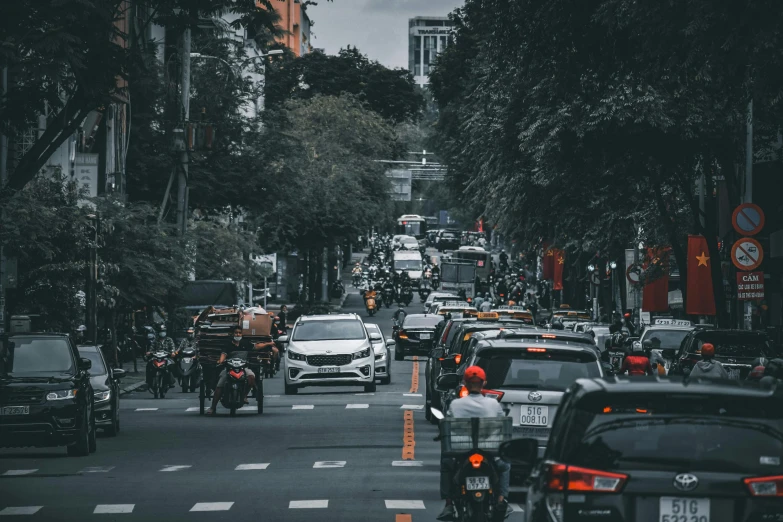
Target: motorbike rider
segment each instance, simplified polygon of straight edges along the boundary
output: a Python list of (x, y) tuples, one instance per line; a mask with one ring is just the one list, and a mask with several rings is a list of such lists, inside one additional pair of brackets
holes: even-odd
[(714, 360), (715, 350), (713, 343), (704, 343), (701, 348), (701, 355), (702, 359), (691, 369), (690, 377), (698, 377), (718, 379), (728, 379), (728, 373), (720, 362)]
[[(651, 339), (647, 339), (643, 341), (643, 350), (649, 361), (654, 373), (661, 375), (665, 375), (665, 371), (666, 361), (657, 349), (660, 347), (660, 341), (656, 338)], [(655, 341), (652, 339), (658, 340), (657, 347)]]
[(552, 321), (551, 326), (551, 328), (555, 330), (564, 330), (565, 328), (564, 324), (560, 318), (556, 318)]
[(506, 250), (502, 249), (500, 254), (499, 255), (500, 267), (499, 267), (501, 272), (505, 272), (507, 271), (509, 267), (508, 262), (508, 254), (504, 251)]
[(751, 363), (752, 369), (746, 379), (750, 381), (760, 381), (764, 377), (767, 366), (769, 362), (768, 358), (762, 357), (757, 358)]
[(492, 308), (492, 301), (488, 298), (481, 303), (481, 304), (479, 308), (478, 308), (480, 312), (490, 312)]
[(163, 350), (170, 355), (167, 361), (167, 366), (169, 369), (169, 387), (174, 388), (176, 381), (173, 371), (169, 367), (175, 363), (172, 359), (175, 353), (176, 349), (173, 339), (167, 336), (166, 328), (165, 324), (161, 323), (154, 327), (157, 332), (157, 336), (149, 351), (144, 355), (147, 361), (146, 374), (146, 381), (149, 387), (152, 387), (152, 381), (154, 373), (152, 358), (152, 353)]
[(480, 310), (482, 305), (484, 301), (483, 293), (479, 292), (478, 292), (475, 297), (473, 303), (477, 310)]
[(498, 297), (501, 301), (504, 299), (508, 300), (508, 288), (504, 277), (498, 283), (496, 288)]
[[(228, 357), (229, 353), (236, 351), (248, 351), (248, 342), (243, 342), (242, 329), (238, 326), (234, 331), (232, 342), (229, 348), (223, 350), (217, 362), (218, 366), (223, 365)], [(211, 407), (205, 413), (210, 415), (215, 413), (217, 405), (220, 399), (227, 380), (227, 369), (224, 367), (219, 375), (217, 383), (215, 388)], [(251, 389), (255, 388), (255, 375), (249, 367), (245, 367), (245, 372), (248, 384), (245, 394), (244, 401), (247, 405), (248, 401), (247, 398)]]
[(643, 347), (641, 343), (637, 341), (633, 343), (631, 354), (625, 357), (619, 372), (621, 374), (627, 372), (629, 376), (649, 375), (653, 375), (653, 370), (649, 359), (644, 353)]
[[(484, 396), (481, 392), (486, 385), (486, 373), (480, 366), (470, 366), (464, 371), (463, 380), (469, 393), (466, 397), (455, 399), (450, 406), (446, 416), (457, 418), (485, 418), (504, 417), (505, 413), (500, 404), (496, 399)], [(442, 521), (453, 520), (456, 513), (452, 499), (452, 482), (454, 463), (454, 459), (444, 456), (441, 460), (440, 483), (440, 491), (442, 499), (446, 502), (443, 510), (437, 519)], [(498, 487), (498, 510), (508, 516), (511, 511), (507, 502), (510, 480), (510, 463), (496, 457), (495, 463), (500, 479)]]
[(399, 306), (397, 310), (393, 313), (393, 321), (395, 329), (401, 328), (407, 314), (403, 306)]

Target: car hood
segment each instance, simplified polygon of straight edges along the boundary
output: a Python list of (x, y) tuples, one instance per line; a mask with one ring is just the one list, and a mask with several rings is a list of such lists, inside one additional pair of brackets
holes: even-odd
[(375, 354), (380, 354), (384, 353), (385, 349), (385, 345), (382, 341), (377, 343), (373, 343), (373, 347)]
[(368, 341), (366, 338), (361, 340), (341, 340), (319, 341), (294, 341), (290, 343), (289, 348), (297, 352), (309, 355), (342, 354), (351, 354), (367, 347)]
[(409, 269), (408, 274), (411, 279), (421, 279), (422, 277), (423, 271), (419, 270), (420, 271), (414, 271), (410, 270)]
[(0, 377), (0, 388), (13, 389), (21, 389), (28, 388), (42, 390), (50, 390), (61, 389), (65, 386), (73, 386), (75, 377), (64, 375), (62, 376), (8, 376)]
[(108, 377), (107, 373), (102, 375), (90, 376), (90, 381), (94, 391), (104, 391), (110, 389), (108, 381)]

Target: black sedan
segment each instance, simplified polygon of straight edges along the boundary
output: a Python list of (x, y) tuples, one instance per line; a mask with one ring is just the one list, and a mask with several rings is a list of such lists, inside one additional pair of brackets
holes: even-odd
[(443, 321), (443, 317), (438, 315), (424, 314), (412, 314), (405, 317), (402, 326), (395, 336), (396, 343), (395, 352), (395, 360), (400, 361), (407, 355), (428, 354), (434, 344), (436, 328), (441, 321)]
[(89, 371), (91, 384), (93, 389), (94, 401), (95, 423), (97, 428), (102, 428), (108, 436), (116, 436), (120, 429), (119, 406), (119, 379), (125, 374), (125, 370), (109, 368), (101, 351), (96, 346), (79, 346), (78, 350), (82, 358), (90, 359), (92, 365)]

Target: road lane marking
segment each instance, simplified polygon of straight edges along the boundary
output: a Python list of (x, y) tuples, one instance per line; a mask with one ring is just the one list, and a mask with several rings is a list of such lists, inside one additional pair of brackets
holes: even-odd
[(419, 467), (423, 466), (423, 462), (421, 461), (403, 460), (405, 461), (393, 461), (392, 464), (393, 467)]
[(138, 408), (134, 410), (138, 412), (143, 411), (156, 411), (159, 409), (157, 408)]
[(368, 392), (366, 393), (359, 393), (353, 394), (356, 396), (374, 396), (375, 394), (376, 393)]
[(292, 408), (292, 410), (310, 410), (314, 409), (314, 405), (293, 405)]
[(186, 412), (192, 412), (199, 411), (200, 409), (200, 407), (190, 407), (186, 409)]
[(7, 507), (0, 511), (0, 516), (5, 515), (33, 515), (43, 508), (43, 506), (22, 506), (18, 507)]
[(264, 395), (264, 398), (278, 398), (281, 396), (279, 395)]
[(106, 466), (102, 467), (87, 467), (81, 470), (80, 473), (105, 473), (110, 471), (115, 468), (113, 467), (115, 466)]
[(336, 468), (342, 468), (346, 466), (346, 461), (322, 461), (318, 462), (314, 462), (313, 469)]
[(408, 397), (422, 397), (422, 394), (420, 393), (404, 393), (403, 396)]
[(38, 471), (38, 469), (20, 469), (16, 470), (8, 470), (1, 476), (19, 476), (28, 475), (34, 473)]
[(160, 469), (159, 471), (164, 472), (173, 472), (187, 469), (193, 467), (190, 465), (167, 465)]
[(189, 510), (192, 512), (200, 512), (223, 511), (228, 511), (233, 506), (234, 502), (212, 502), (210, 503), (197, 503)]
[(419, 384), (419, 369), (418, 356), (413, 356), (413, 367), (412, 372), (411, 385), (409, 393), (417, 393)]
[(365, 409), (369, 408), (369, 404), (347, 404), (345, 409)]
[(424, 503), (420, 500), (385, 500), (385, 504), (387, 509), (425, 509)]
[[(401, 457), (403, 461), (415, 461), (415, 439), (413, 410), (423, 408), (423, 406), (417, 405), (404, 405), (400, 407), (404, 410), (404, 418), (403, 445)], [(414, 356), (411, 380), (411, 385), (409, 393), (413, 394), (418, 392), (418, 379), (419, 369), (418, 356)]]
[(328, 500), (305, 500), (301, 501), (289, 501), (289, 509), (303, 509), (324, 508), (328, 508)]
[(513, 504), (509, 503), (508, 506), (509, 508), (513, 509), (513, 513), (516, 514), (520, 514), (523, 512), (523, 508), (518, 504)]
[(260, 463), (256, 464), (240, 464), (234, 469), (238, 471), (245, 470), (263, 470), (267, 469), (270, 464), (268, 463)]
[(395, 518), (395, 522), (412, 522), (412, 516), (409, 514), (396, 514)]
[(94, 510), (92, 514), (115, 514), (132, 513), (135, 506), (134, 504), (110, 504), (106, 505), (97, 505)]
[(400, 409), (409, 410), (421, 410), (425, 407), (422, 405), (402, 405)]

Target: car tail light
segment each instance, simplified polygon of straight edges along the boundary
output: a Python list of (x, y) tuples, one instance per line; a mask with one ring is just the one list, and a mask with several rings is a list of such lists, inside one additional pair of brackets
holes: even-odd
[(445, 343), (446, 342), (449, 331), (453, 324), (453, 322), (450, 322), (444, 330), (444, 332), (441, 339), (441, 343)]
[(783, 496), (783, 476), (769, 476), (767, 477), (757, 477), (744, 479), (744, 482), (747, 486), (751, 495), (754, 496), (775, 496), (779, 497)]
[(458, 394), (460, 398), (463, 398), (468, 396), (469, 394), (469, 392), (467, 388), (463, 385), (460, 389)]
[(484, 459), (483, 455), (477, 453), (477, 454), (470, 455), (469, 460), (473, 468), (478, 469), (482, 464), (484, 460)]
[(500, 403), (502, 399), (505, 394), (505, 392), (494, 390), (490, 390), (484, 389), (486, 390), (482, 390), (482, 394), (487, 397), (495, 398)]
[(543, 348), (527, 348), (527, 352), (530, 353), (545, 353), (547, 350)]
[(398, 334), (398, 337), (402, 339), (408, 339), (408, 334), (404, 330), (400, 330)]
[(461, 354), (456, 354), (454, 358), (454, 362), (457, 364), (460, 364), (462, 359), (462, 358)]
[(555, 463), (548, 463), (546, 467), (546, 483), (549, 491), (572, 491), (616, 493), (620, 491), (628, 479), (628, 475), (584, 468)]

